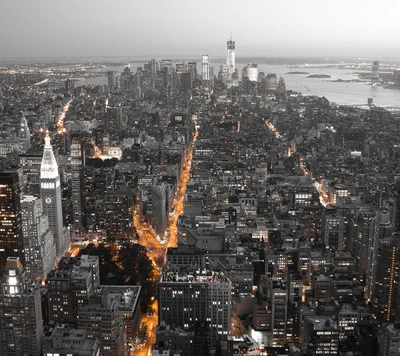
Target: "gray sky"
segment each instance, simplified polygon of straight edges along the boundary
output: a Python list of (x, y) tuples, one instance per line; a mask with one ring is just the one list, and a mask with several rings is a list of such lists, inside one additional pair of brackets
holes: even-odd
[(232, 31), (238, 57), (251, 56), (343, 56), (400, 57), (400, 0), (236, 0), (26, 0), (1, 0), (0, 23), (0, 57), (125, 56), (174, 56), (185, 55), (197, 57), (205, 53), (215, 56), (225, 56), (225, 43)]

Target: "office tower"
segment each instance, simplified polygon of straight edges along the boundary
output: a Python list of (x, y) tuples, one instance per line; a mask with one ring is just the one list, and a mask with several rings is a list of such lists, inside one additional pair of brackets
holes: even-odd
[(399, 179), (396, 183), (394, 192), (393, 193), (394, 202), (393, 206), (392, 219), (392, 223), (395, 227), (396, 231), (400, 231), (400, 181)]
[(337, 251), (344, 250), (345, 247), (344, 242), (344, 217), (339, 214), (334, 208), (330, 208), (332, 209), (327, 209), (323, 217), (322, 223), (321, 234), (321, 238), (323, 242), (326, 246), (331, 246)]
[(96, 338), (89, 338), (86, 329), (76, 329), (63, 325), (56, 325), (45, 330), (44, 341), (42, 348), (43, 352), (43, 356), (52, 356), (56, 355), (63, 356), (71, 355), (78, 356), (100, 356), (100, 349), (99, 344)]
[(227, 42), (226, 64), (226, 65), (228, 68), (229, 74), (230, 79), (235, 72), (235, 41), (232, 40), (232, 36)]
[(188, 62), (188, 71), (191, 75), (192, 84), (193, 83), (194, 83), (197, 77), (197, 63), (195, 62)]
[(3, 271), (8, 257), (20, 257), (21, 263), (24, 263), (23, 241), (22, 228), (22, 221), (20, 199), (20, 189), (18, 173), (14, 172), (0, 172), (0, 275)]
[(248, 64), (243, 68), (242, 73), (242, 78), (248, 78), (250, 81), (255, 82), (257, 81), (258, 77), (258, 65), (256, 64)]
[(107, 75), (108, 75), (108, 83), (109, 89), (110, 91), (114, 91), (116, 87), (116, 72), (114, 71), (109, 71)]
[(58, 165), (56, 161), (50, 141), (49, 135), (47, 132), (45, 139), (45, 143), (42, 161), (40, 171), (40, 193), (43, 203), (43, 210), (49, 219), (49, 225), (55, 241), (57, 250), (57, 256), (60, 257), (64, 254), (67, 249), (69, 244), (64, 233), (63, 225), (62, 204), (60, 178), (58, 170)]
[(69, 79), (68, 78), (65, 82), (65, 94), (69, 95), (73, 95), (74, 93), (74, 81)]
[(267, 74), (266, 79), (265, 77), (267, 88), (271, 90), (275, 90), (277, 87), (277, 78), (276, 74)]
[(273, 339), (272, 342), (273, 346), (284, 345), (286, 340), (287, 307), (288, 301), (288, 294), (285, 281), (273, 279), (271, 282), (270, 296), (271, 296), (272, 322), (272, 335)]
[(374, 233), (374, 221), (375, 215), (373, 211), (364, 211), (363, 214), (359, 214), (359, 215), (356, 219), (352, 219), (350, 223), (350, 244), (352, 247), (352, 251), (356, 259), (357, 266), (358, 276), (360, 280), (365, 281), (366, 277), (368, 260), (368, 256), (370, 256), (370, 250), (371, 250)]
[(400, 296), (398, 288), (400, 264), (400, 233), (395, 231), (390, 238), (379, 239), (377, 245), (376, 250), (375, 271), (372, 282), (372, 295), (371, 299), (372, 307), (375, 316), (378, 321), (384, 321), (391, 322), (398, 319), (399, 314), (398, 307), (398, 303)]
[(56, 261), (56, 247), (54, 243), (53, 235), (49, 227), (48, 216), (43, 213), (43, 203), (40, 198), (32, 196), (24, 196), (21, 202), (22, 220), (22, 227), (24, 243), (25, 261), (25, 270), (28, 277), (32, 279), (40, 278), (41, 279), (45, 279), (48, 273), (54, 268)]
[(313, 356), (314, 355), (337, 356), (339, 348), (339, 333), (338, 329), (337, 322), (330, 318), (325, 317), (321, 317), (316, 320), (312, 319), (305, 319), (304, 324), (304, 343), (308, 343), (308, 347), (311, 351)]
[(170, 73), (172, 70), (172, 61), (169, 59), (164, 59), (160, 61), (160, 70), (164, 70), (162, 69), (166, 68), (168, 73)]
[(186, 72), (181, 74), (181, 87), (183, 92), (186, 93), (192, 88), (192, 83), (191, 74), (190, 72)]
[(379, 61), (373, 61), (372, 67), (371, 78), (372, 81), (378, 81), (379, 79)]
[(72, 211), (72, 230), (73, 234), (80, 236), (84, 231), (83, 226), (84, 226), (83, 219), (83, 214), (82, 203), (83, 199), (82, 194), (84, 190), (83, 187), (84, 183), (83, 174), (83, 153), (80, 141), (74, 141), (71, 145), (70, 151), (71, 177)]
[(25, 182), (22, 193), (26, 195), (31, 195), (39, 197), (40, 195), (40, 169), (42, 158), (42, 153), (38, 152), (37, 153), (31, 152), (33, 153), (27, 153), (19, 155), (20, 165)]
[(170, 272), (163, 272), (160, 277), (157, 283), (157, 298), (159, 303), (158, 314), (159, 323), (163, 322), (167, 325), (175, 324), (175, 326), (188, 330), (194, 326), (196, 321), (201, 322), (208, 322), (210, 331), (210, 343), (215, 346), (218, 341), (226, 341), (231, 329), (231, 292), (232, 284), (222, 272), (204, 272), (204, 274), (189, 273), (185, 270), (176, 273)]
[(396, 356), (400, 354), (400, 325), (397, 321), (396, 323), (384, 323), (381, 327), (380, 331), (378, 335), (379, 352), (378, 356)]
[(210, 79), (210, 69), (209, 56), (208, 54), (206, 55), (202, 55), (202, 80), (205, 81), (209, 81)]
[(75, 324), (79, 307), (88, 304), (90, 298), (94, 295), (95, 291), (100, 285), (99, 258), (95, 256), (82, 255), (81, 257), (67, 258), (62, 258), (59, 263), (59, 268), (50, 272), (47, 277), (46, 284), (48, 291), (48, 300), (49, 320), (61, 323), (66, 323)]
[(90, 338), (97, 338), (100, 345), (101, 355), (104, 356), (126, 356), (126, 334), (122, 316), (118, 311), (116, 299), (108, 291), (107, 287), (103, 287), (101, 291), (98, 292), (90, 298), (89, 303), (80, 307), (78, 315), (78, 327), (86, 330)]
[(183, 63), (177, 63), (175, 67), (175, 69), (177, 74), (181, 74), (185, 72), (186, 71), (185, 64)]
[(229, 79), (230, 75), (229, 71), (229, 67), (226, 65), (222, 64), (221, 66), (220, 64), (220, 69), (218, 75), (218, 79), (224, 83), (228, 83), (227, 82)]
[(160, 237), (164, 237), (167, 225), (167, 215), (168, 211), (167, 200), (168, 199), (167, 194), (167, 186), (165, 182), (160, 184), (156, 184), (152, 185), (151, 189), (152, 203), (152, 226), (154, 230)]
[(391, 234), (395, 231), (395, 227), (391, 224), (389, 211), (387, 209), (383, 209), (376, 212), (375, 220), (374, 233), (372, 241), (370, 243), (370, 248), (368, 251), (366, 279), (366, 286), (365, 295), (367, 300), (371, 300), (374, 281), (376, 273), (376, 266), (378, 246), (378, 241), (381, 239), (390, 238)]
[(131, 236), (133, 221), (132, 215), (133, 197), (134, 193), (126, 184), (123, 174), (116, 169), (109, 185), (111, 189), (107, 189), (105, 200), (105, 212), (106, 210), (105, 221), (108, 239), (120, 241), (121, 240), (127, 240)]
[(22, 356), (24, 355), (37, 356), (41, 355), (41, 348), (43, 337), (43, 326), (40, 289), (38, 282), (27, 279), (22, 265), (18, 257), (9, 257), (7, 260), (0, 292), (0, 354), (3, 356)]

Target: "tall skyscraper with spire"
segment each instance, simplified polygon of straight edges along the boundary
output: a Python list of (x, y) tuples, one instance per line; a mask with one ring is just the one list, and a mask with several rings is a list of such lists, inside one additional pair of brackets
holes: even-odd
[(229, 76), (231, 80), (232, 76), (235, 72), (235, 41), (232, 40), (232, 34), (230, 38), (227, 42), (226, 62), (226, 64), (229, 70)]
[(68, 246), (68, 241), (66, 241), (63, 226), (62, 201), (60, 179), (57, 162), (56, 161), (50, 141), (49, 135), (47, 132), (45, 139), (45, 143), (42, 161), (40, 171), (40, 193), (43, 204), (43, 212), (48, 215), (49, 221), (49, 226), (53, 234), (54, 240), (56, 244), (57, 256), (60, 257), (64, 254)]

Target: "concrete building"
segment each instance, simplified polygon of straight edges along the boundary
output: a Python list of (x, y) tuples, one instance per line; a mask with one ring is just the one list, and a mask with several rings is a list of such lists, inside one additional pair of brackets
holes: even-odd
[(66, 356), (72, 355), (77, 356), (101, 356), (99, 344), (96, 338), (89, 338), (85, 329), (77, 329), (71, 328), (65, 325), (57, 325), (47, 329), (44, 334), (44, 341), (42, 349), (43, 351), (43, 356), (55, 356), (53, 355)]
[(399, 323), (384, 323), (381, 328), (380, 332), (378, 336), (379, 350), (379, 356), (396, 356), (400, 354), (400, 327)]
[(59, 263), (59, 268), (50, 272), (46, 280), (46, 284), (48, 291), (48, 300), (49, 320), (62, 323), (68, 323), (75, 324), (77, 321), (78, 310), (80, 306), (87, 305), (89, 301), (100, 285), (99, 261), (98, 256), (93, 256), (83, 255), (80, 257), (62, 258)]
[(40, 291), (38, 281), (34, 282), (26, 277), (24, 269), (18, 257), (8, 257), (1, 286), (0, 297), (0, 354), (3, 356), (22, 356), (26, 355), (41, 356), (41, 347), (43, 339), (43, 326)]
[(22, 220), (22, 228), (24, 244), (25, 262), (25, 269), (27, 276), (33, 279), (39, 278), (44, 280), (46, 277), (54, 267), (56, 262), (56, 246), (54, 242), (53, 235), (49, 227), (48, 216), (43, 213), (43, 203), (40, 198), (32, 196), (24, 196), (21, 202)]
[(215, 346), (217, 342), (226, 340), (231, 331), (231, 292), (232, 284), (222, 272), (209, 272), (205, 271), (200, 274), (164, 272), (160, 277), (157, 283), (157, 298), (159, 302), (158, 314), (159, 316), (158, 321), (167, 324), (173, 324), (186, 330), (193, 328), (196, 321), (209, 323), (210, 333), (210, 343)]
[(202, 80), (205, 81), (209, 81), (210, 79), (210, 67), (209, 58), (208, 54), (206, 55), (202, 55), (202, 61), (201, 59), (202, 67)]
[(115, 298), (108, 292), (107, 288), (101, 288), (103, 289), (91, 297), (87, 305), (83, 305), (79, 308), (78, 317), (78, 327), (86, 330), (90, 338), (97, 338), (100, 345), (101, 355), (104, 356), (126, 356), (126, 334), (122, 316), (118, 309)]
[(0, 172), (0, 275), (1, 275), (6, 265), (7, 259), (9, 257), (19, 257), (21, 262), (24, 263), (23, 243), (22, 224), (22, 219), (20, 199), (20, 189), (18, 173), (14, 172)]

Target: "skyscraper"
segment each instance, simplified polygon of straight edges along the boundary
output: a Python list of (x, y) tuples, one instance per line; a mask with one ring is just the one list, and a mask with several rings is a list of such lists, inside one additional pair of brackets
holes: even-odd
[(22, 226), (24, 242), (25, 262), (25, 270), (28, 277), (32, 279), (40, 278), (44, 279), (54, 266), (56, 261), (56, 247), (54, 243), (53, 234), (49, 228), (48, 217), (43, 212), (43, 203), (40, 198), (32, 196), (25, 196), (21, 202), (22, 218)]
[(71, 173), (72, 207), (73, 222), (72, 229), (73, 233), (79, 235), (83, 232), (82, 196), (83, 188), (83, 156), (80, 142), (75, 142), (71, 144), (70, 154), (71, 160)]
[(167, 186), (164, 182), (160, 184), (156, 184), (151, 187), (152, 203), (152, 226), (154, 230), (159, 236), (163, 237), (165, 233), (167, 222)]
[(177, 273), (169, 272), (163, 272), (157, 283), (157, 294), (159, 303), (158, 314), (159, 323), (172, 324), (184, 329), (189, 329), (193, 327), (196, 321), (201, 322), (208, 322), (210, 329), (210, 341), (214, 345), (219, 341), (227, 340), (231, 327), (231, 296), (232, 282), (221, 272), (208, 272), (204, 271), (204, 274), (196, 275), (196, 271), (192, 274), (186, 271)]
[(209, 81), (210, 79), (210, 67), (209, 60), (209, 56), (208, 54), (206, 55), (202, 55), (202, 80), (205, 81)]
[(22, 224), (20, 198), (20, 190), (18, 173), (14, 172), (1, 172), (0, 175), (0, 275), (3, 271), (8, 257), (20, 257), (22, 264), (24, 261), (23, 256), (23, 245)]
[(41, 355), (41, 348), (43, 337), (43, 324), (39, 283), (26, 278), (24, 269), (18, 257), (9, 257), (7, 260), (3, 281), (0, 292), (0, 354), (3, 356), (13, 356), (26, 355), (37, 356)]
[(229, 70), (229, 75), (230, 79), (232, 76), (234, 72), (235, 74), (235, 41), (232, 40), (232, 36), (227, 42), (226, 62), (226, 64)]
[(107, 75), (108, 75), (108, 83), (109, 89), (110, 91), (114, 91), (116, 86), (116, 72), (112, 71), (109, 71)]
[(49, 219), (49, 226), (52, 231), (57, 250), (57, 256), (61, 257), (68, 247), (68, 243), (65, 239), (63, 227), (62, 202), (60, 179), (57, 162), (56, 161), (50, 141), (48, 132), (46, 135), (44, 149), (40, 171), (40, 193), (43, 203), (43, 210)]
[(372, 296), (371, 300), (374, 313), (378, 321), (386, 321), (390, 322), (398, 320), (398, 303), (399, 297), (398, 282), (400, 266), (400, 233), (395, 231), (390, 238), (379, 239), (376, 248), (375, 271), (372, 284)]

